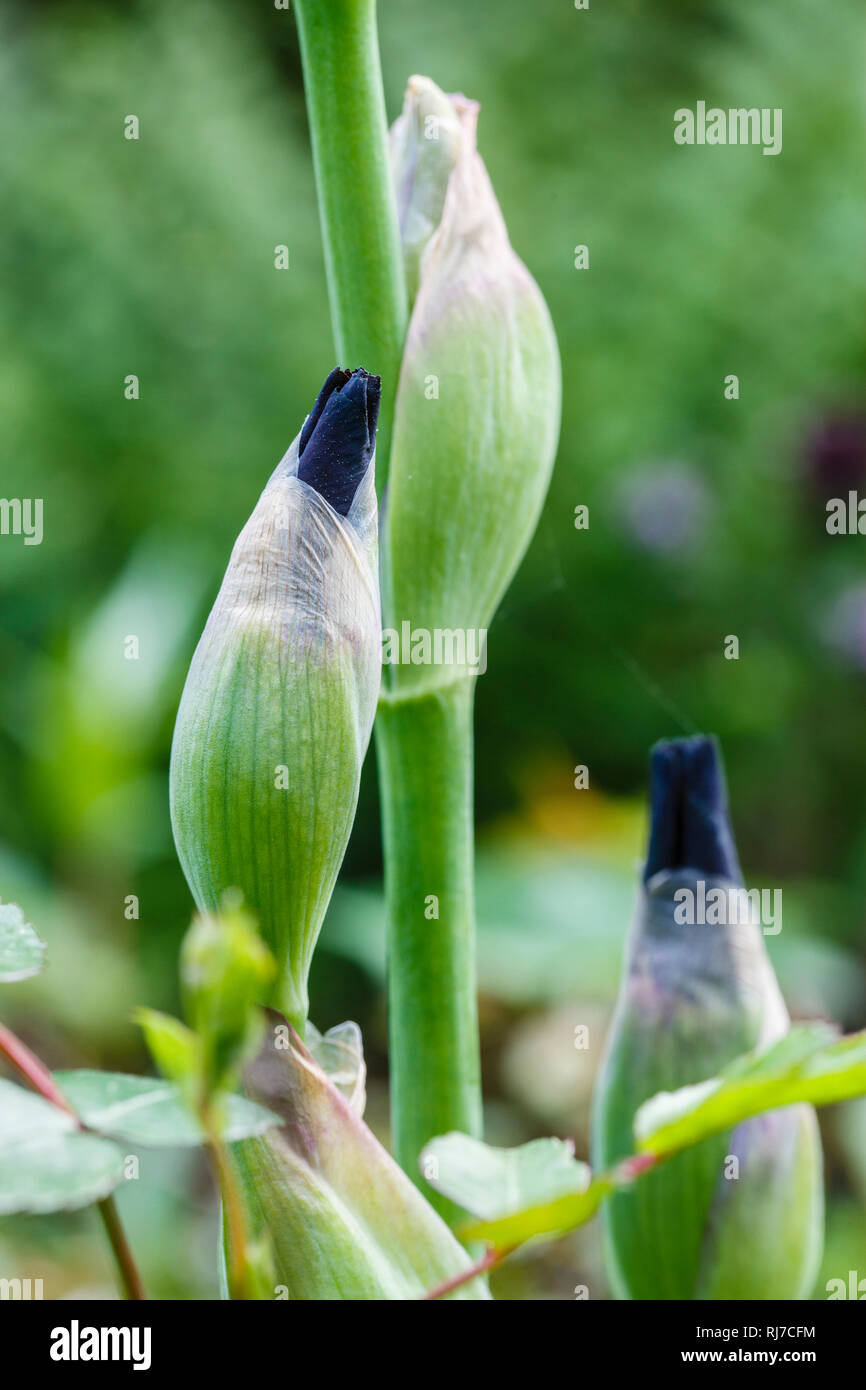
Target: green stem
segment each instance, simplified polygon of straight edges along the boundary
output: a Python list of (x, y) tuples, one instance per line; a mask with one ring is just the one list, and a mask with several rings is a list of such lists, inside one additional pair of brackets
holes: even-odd
[[(481, 1127), (480, 1074), (474, 954), (472, 786), (472, 688), (469, 684), (411, 701), (381, 707), (377, 739), (382, 787), (389, 922), (389, 996), (393, 1124), (397, 1159), (420, 1186), (418, 1155), (427, 1139), (453, 1128), (477, 1135)], [(338, 353), (346, 366), (362, 365), (384, 378), (377, 447), (377, 482), (381, 494), (385, 479), (395, 394), (407, 318), (407, 297), (395, 198), (388, 159), (386, 119), (377, 41), (375, 0), (296, 0), (296, 5), (334, 330)], [(428, 1197), (449, 1217), (457, 1208), (424, 1185)], [(438, 921), (430, 916), (429, 898), (438, 899)]]
[(122, 1224), (114, 1197), (110, 1196), (98, 1202), (99, 1211), (117, 1265), (123, 1290), (126, 1298), (132, 1301), (141, 1301), (146, 1299), (146, 1293)]
[(386, 115), (377, 38), (375, 0), (295, 0), (324, 246), (334, 337), (342, 366), (361, 366), (382, 376), (383, 385), (377, 444), (377, 481), (380, 491), (385, 481), (396, 388), (407, 318), (407, 297), (396, 205), (388, 155)]
[(386, 869), (385, 880), (389, 928), (388, 957), (392, 1126), (397, 1160), (445, 1218), (453, 1221), (459, 1210), (424, 1182), (417, 1164), (422, 1147), (433, 1137), (455, 1129), (476, 1136), (481, 1134), (481, 1101), (474, 934), (472, 785), (473, 773), (473, 683), (464, 681), (423, 697), (380, 704), (377, 734)]
[(229, 1154), (224, 1143), (215, 1133), (210, 1133), (208, 1139), (208, 1150), (222, 1196), (226, 1238), (224, 1244), (227, 1254), (227, 1276), (229, 1295), (232, 1300), (245, 1300), (251, 1297), (247, 1251), (248, 1247), (248, 1234), (242, 1199)]

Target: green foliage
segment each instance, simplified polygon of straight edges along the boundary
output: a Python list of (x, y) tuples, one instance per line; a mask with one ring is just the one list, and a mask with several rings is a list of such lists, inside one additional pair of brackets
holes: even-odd
[[(477, 45), (453, 42), (466, 17), (462, 0), (443, 0), (435, 27), (421, 0), (382, 13), (383, 64), (390, 116), (399, 111), (407, 76), (417, 70), (481, 98), (480, 138), (515, 247), (540, 283), (558, 329), (566, 390), (562, 442), (541, 530), (492, 639), (490, 669), (479, 687), (478, 763), (482, 818), (511, 807), (525, 762), (581, 744), (592, 749), (597, 785), (637, 788), (646, 745), (673, 725), (669, 706), (718, 733), (728, 749), (732, 785), (754, 788), (739, 800), (743, 843), (753, 834), (767, 866), (800, 858), (805, 872), (837, 873), (848, 891), (834, 933), (855, 932), (858, 848), (866, 823), (855, 796), (866, 772), (859, 736), (861, 675), (828, 639), (828, 609), (860, 577), (855, 542), (828, 541), (804, 484), (802, 461), (814, 419), (862, 396), (858, 182), (862, 123), (855, 58), (860, 16), (856, 0), (843, 0), (819, 27), (810, 0), (711, 1), (685, 21), (673, 5), (581, 15), (559, 0), (540, 0), (529, 26), (520, 0), (476, 0), (477, 31), (487, 36), (481, 82)], [(0, 580), (8, 594), (0, 663), (17, 674), (0, 699), (8, 757), (0, 765), (0, 833), (39, 855), (60, 837), (85, 835), (95, 850), (94, 903), (120, 849), (136, 871), (150, 865), (155, 921), (178, 921), (186, 898), (161, 812), (162, 770), (183, 669), (172, 632), (156, 629), (149, 652), (170, 658), (130, 768), (112, 731), (95, 728), (71, 775), (53, 676), (75, 684), (74, 701), (93, 700), (112, 645), (101, 642), (99, 667), (78, 660), (79, 637), (147, 535), (137, 574), (156, 593), (167, 545), (174, 600), (187, 614), (217, 582), (236, 528), (334, 359), (293, 15), (220, 0), (139, 7), (37, 7), (5, 0), (14, 39), (3, 48), (0, 115), (17, 136), (0, 151), (0, 180), (8, 192), (0, 283), (8, 314), (0, 331), (0, 397), (9, 440), (5, 494), (30, 496), (34, 476), (63, 519), (37, 548), (3, 545)], [(785, 106), (785, 150), (776, 161), (750, 149), (688, 150), (672, 145), (672, 113), (691, 89), (723, 103)], [(678, 460), (707, 492), (706, 528), (725, 542), (662, 552), (636, 539), (629, 510), (666, 460)], [(354, 854), (355, 871), (378, 866), (372, 786), (366, 788)], [(734, 612), (751, 659), (718, 667), (716, 639)], [(734, 362), (744, 385), (738, 403), (723, 402), (718, 384)], [(143, 129), (138, 143), (121, 138), (131, 86)], [(591, 270), (573, 269), (575, 242), (591, 245)], [(590, 531), (573, 532), (575, 503), (590, 505)], [(125, 372), (139, 373), (141, 400), (123, 400)], [(291, 270), (273, 270), (275, 243), (290, 244)], [(788, 749), (809, 734), (809, 771)], [(69, 137), (59, 143), (52, 109), (63, 109)], [(178, 573), (182, 536), (189, 579)]]
[(188, 1024), (154, 1009), (141, 1007), (134, 1012), (156, 1064), (169, 1080), (176, 1082), (192, 1112), (211, 1140), (228, 1140), (226, 1102), (237, 1083), (243, 1063), (254, 1054), (261, 1037), (261, 1019), (258, 1006), (274, 974), (274, 960), (257, 933), (255, 919), (242, 906), (237, 894), (227, 894), (220, 913), (196, 914), (183, 942), (180, 961), (181, 979)]
[(0, 904), (0, 983), (23, 980), (39, 973), (43, 969), (45, 947), (32, 925), (27, 921), (20, 907), (13, 903)]
[(44, 1213), (76, 1209), (104, 1198), (116, 1187), (123, 1175), (123, 1151), (111, 1141), (81, 1132), (73, 1115), (8, 1081), (0, 1080), (0, 1213)]
[(866, 1031), (838, 1039), (835, 1029), (823, 1023), (794, 1025), (784, 1038), (765, 1051), (740, 1058), (717, 1077), (670, 1093), (660, 1093), (640, 1107), (635, 1117), (634, 1130), (640, 1151), (666, 1157), (711, 1135), (723, 1132), (758, 1113), (804, 1102), (819, 1106), (836, 1103), (866, 1094)]
[(464, 1226), (465, 1238), (485, 1240), (502, 1254), (538, 1236), (558, 1236), (592, 1219), (605, 1199), (654, 1173), (658, 1164), (675, 1153), (770, 1109), (807, 1102), (819, 1106), (866, 1094), (866, 1032), (839, 1039), (826, 1024), (795, 1025), (781, 1041), (761, 1055), (746, 1054), (717, 1078), (671, 1093), (661, 1093), (641, 1107), (634, 1120), (640, 1153), (592, 1176), (588, 1167), (573, 1158), (570, 1146), (554, 1139), (536, 1141), (513, 1150), (499, 1150), (460, 1135), (441, 1136), (426, 1147), (424, 1161), (430, 1183), (482, 1219)]
[(143, 1031), (148, 1049), (155, 1063), (164, 1076), (178, 1085), (194, 1109), (199, 1096), (200, 1079), (203, 1071), (201, 1041), (194, 1032), (179, 1020), (160, 1011), (145, 1007), (134, 1010), (133, 1018)]
[(275, 971), (275, 961), (257, 933), (254, 919), (236, 900), (226, 901), (220, 915), (198, 914), (184, 939), (180, 962), (181, 980), (187, 1016), (201, 1043), (205, 1088), (210, 1094), (234, 1085), (244, 1060), (255, 1050), (261, 1031), (254, 1009), (266, 994)]
[(421, 1166), (431, 1183), (460, 1206), (489, 1223), (519, 1211), (553, 1203), (562, 1196), (583, 1198), (590, 1186), (591, 1172), (588, 1166), (575, 1159), (572, 1144), (555, 1138), (537, 1140), (513, 1149), (496, 1149), (476, 1139), (456, 1132), (436, 1139), (426, 1146), (421, 1156)]
[[(131, 1144), (140, 1144), (146, 1147), (193, 1147), (206, 1143), (206, 1135), (191, 1113), (179, 1086), (149, 1078), (89, 1070), (56, 1072), (55, 1079), (83, 1125), (96, 1133)], [(223, 1138), (228, 1144), (260, 1134), (279, 1122), (274, 1115), (243, 1096), (232, 1095), (226, 1098)]]
[[(863, 1019), (862, 916), (866, 831), (862, 653), (838, 623), (862, 598), (862, 538), (827, 540), (822, 497), (811, 486), (813, 424), (863, 398), (862, 116), (858, 0), (842, 0), (816, 24), (814, 0), (717, 0), (592, 8), (591, 23), (562, 0), (505, 0), (475, 0), (472, 39), (462, 42), (466, 0), (381, 5), (388, 114), (396, 116), (410, 71), (482, 97), (481, 140), (515, 247), (538, 280), (556, 321), (566, 385), (562, 442), (540, 531), (490, 638), (490, 669), (478, 685), (477, 796), (482, 837), (503, 828), (506, 853), (480, 859), (481, 979), (496, 1056), (564, 998), (603, 1004), (613, 996), (630, 880), (581, 854), (643, 782), (646, 744), (683, 721), (717, 729), (725, 744), (746, 866), (785, 886), (785, 932), (768, 943), (784, 991), (801, 1014)], [(0, 275), (0, 395), (6, 438), (4, 493), (47, 498), (43, 546), (0, 545), (0, 666), (15, 675), (0, 690), (0, 863), (5, 894), (27, 904), (51, 950), (52, 968), (4, 995), (4, 1013), (80, 1055), (135, 1071), (143, 1059), (127, 1025), (132, 1001), (146, 996), (173, 1008), (176, 950), (188, 899), (164, 811), (168, 743), (189, 647), (242, 516), (334, 358), (293, 16), (233, 0), (49, 6), (2, 0), (0, 185), (5, 189)], [(315, 1018), (361, 1017), (372, 1046), (373, 1095), (381, 1088), (382, 913), (374, 884), (335, 900), (314, 977)], [(168, 1197), (170, 1187), (197, 1192), (193, 1167), (164, 1168), (160, 1189), (130, 1183), (123, 1198), (171, 1297), (212, 1293), (190, 1252), (200, 1246), (201, 1206)], [(777, 161), (745, 148), (700, 153), (672, 147), (671, 114), (691, 91), (723, 104), (783, 105), (786, 149)], [(859, 1150), (841, 1148), (842, 1109), (824, 1113), (835, 1154), (830, 1230), (846, 1238), (824, 1271), (854, 1267), (863, 1239)], [(701, 529), (667, 551), (645, 541), (653, 494), (668, 461), (675, 462), (673, 513), (696, 482), (704, 508)], [(373, 778), (367, 780), (348, 857), (350, 877), (380, 873)], [(533, 1132), (537, 1117), (495, 1073), (490, 1107), (506, 1144)], [(100, 1281), (104, 1264), (73, 1225), (63, 1225), (69, 1289)], [(6, 1234), (5, 1260), (56, 1252), (24, 1222)], [(573, 791), (568, 770), (591, 750), (593, 790), (617, 794), (615, 802)], [(733, 616), (749, 659), (720, 665), (717, 647)], [(640, 826), (608, 831), (621, 865), (636, 857)], [(125, 632), (146, 632), (142, 662), (125, 664), (117, 652)], [(124, 142), (119, 119), (131, 103), (142, 119), (142, 140)], [(717, 385), (729, 369), (741, 373), (741, 400), (725, 404)], [(554, 1272), (536, 1266), (528, 1292), (559, 1294)], [(515, 833), (547, 839), (541, 856), (517, 854)], [(123, 917), (123, 898), (141, 892), (141, 923)], [(562, 1132), (585, 1133), (578, 1094)], [(590, 244), (591, 270), (573, 269), (574, 243)], [(273, 245), (287, 242), (292, 270), (273, 270)], [(125, 373), (140, 375), (141, 400), (122, 399)], [(572, 530), (575, 503), (590, 506), (590, 531)]]
[(498, 1149), (463, 1135), (453, 1134), (435, 1138), (425, 1149), (421, 1160), (429, 1183), (479, 1219), (463, 1225), (461, 1233), (466, 1239), (487, 1241), (501, 1255), (538, 1236), (557, 1236), (592, 1219), (605, 1196), (628, 1179), (625, 1172), (593, 1176), (588, 1165), (574, 1158), (572, 1145), (557, 1139), (542, 1139), (511, 1149)]

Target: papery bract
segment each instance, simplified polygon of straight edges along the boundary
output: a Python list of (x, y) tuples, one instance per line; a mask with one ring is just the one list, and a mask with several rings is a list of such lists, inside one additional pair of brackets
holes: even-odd
[[(372, 1134), (348, 1099), (331, 1082), (283, 1018), (271, 1010), (263, 1048), (245, 1076), (252, 1095), (285, 1120), (282, 1127), (233, 1148), (253, 1229), (268, 1232), (277, 1286), (274, 1296), (300, 1300), (413, 1300), (470, 1267), (471, 1260), (438, 1215)], [(451, 1297), (481, 1301), (490, 1297), (483, 1280), (476, 1279), (461, 1286)]]

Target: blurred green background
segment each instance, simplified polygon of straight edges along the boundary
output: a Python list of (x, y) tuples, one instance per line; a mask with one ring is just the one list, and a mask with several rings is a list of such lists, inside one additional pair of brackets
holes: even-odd
[[(564, 419), (557, 471), (537, 537), (492, 629), (476, 714), (480, 962), (488, 1138), (507, 1144), (545, 1133), (572, 1134), (585, 1154), (589, 1090), (614, 995), (643, 837), (647, 746), (657, 738), (701, 729), (719, 734), (727, 761), (735, 827), (750, 883), (784, 888), (784, 931), (769, 944), (793, 1013), (866, 1025), (866, 539), (825, 534), (826, 499), (866, 485), (862, 7), (856, 0), (629, 0), (579, 13), (568, 0), (379, 0), (389, 118), (413, 71), (481, 100), (480, 143), (515, 244), (552, 308), (564, 362)], [(167, 750), (185, 670), (236, 535), (334, 363), (294, 17), (264, 0), (0, 3), (0, 416), (3, 496), (44, 498), (44, 543), (0, 537), (0, 896), (20, 904), (48, 942), (50, 967), (39, 980), (5, 989), (1, 1014), (54, 1065), (143, 1070), (148, 1065), (129, 1011), (136, 1002), (176, 1007), (176, 950), (192, 905), (173, 852), (167, 806)], [(314, 967), (312, 1016), (322, 1029), (351, 1016), (363, 1026), (371, 1073), (368, 1118), (387, 1137), (387, 1072), (377, 791), (370, 759), (352, 842)], [(215, 1202), (206, 1171), (194, 1158), (150, 1152), (119, 1199), (151, 1291), (166, 1298), (215, 1297)], [(44, 1277), (46, 1296), (114, 1297), (112, 1273), (94, 1214), (14, 1219), (0, 1230), (0, 1274)], [(830, 1208), (822, 1279), (866, 1271), (866, 1107), (852, 1104), (824, 1114)], [(597, 1226), (502, 1270), (496, 1287), (503, 1297), (569, 1299), (578, 1283), (606, 1297)], [(696, 103), (783, 108), (784, 152), (766, 159), (757, 147), (679, 148), (672, 139), (674, 109)], [(590, 1025), (590, 1051), (574, 1050), (575, 1024)], [(274, 246), (289, 245), (290, 270), (274, 270)], [(575, 765), (589, 766), (590, 790), (573, 789)], [(140, 660), (123, 660), (126, 635), (139, 636)], [(122, 138), (126, 115), (139, 116), (140, 140)], [(727, 374), (739, 375), (740, 400), (724, 400)], [(574, 529), (574, 506), (590, 507), (589, 530)], [(124, 399), (124, 378), (140, 377), (140, 400)], [(574, 269), (576, 245), (589, 245), (590, 269)], [(727, 635), (739, 636), (739, 661), (722, 657)]]

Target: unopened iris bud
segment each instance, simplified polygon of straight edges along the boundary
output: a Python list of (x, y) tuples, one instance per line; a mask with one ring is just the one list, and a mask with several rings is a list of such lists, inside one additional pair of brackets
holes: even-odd
[(414, 76), (409, 79), (403, 111), (390, 130), (391, 160), (395, 178), (398, 213), (409, 301), (413, 302), (418, 289), (421, 257), (441, 221), (449, 181), (459, 157), (463, 138), (463, 116), (474, 118), (478, 106), (461, 97), (445, 95), (429, 78)]
[[(652, 1095), (708, 1079), (745, 1051), (764, 1049), (786, 1034), (790, 1020), (765, 949), (760, 923), (744, 889), (728, 815), (723, 772), (715, 742), (699, 737), (657, 745), (652, 754), (652, 819), (649, 850), (620, 991), (595, 1100), (595, 1163), (605, 1168), (634, 1151), (633, 1118), (639, 1106)], [(608, 1201), (606, 1231), (613, 1285), (620, 1297), (644, 1299), (796, 1299), (808, 1297), (820, 1257), (823, 1211), (821, 1150), (815, 1114), (810, 1106), (798, 1105), (761, 1115), (679, 1154)]]
[(172, 823), (179, 857), (198, 908), (216, 912), (227, 889), (239, 888), (278, 964), (274, 999), (300, 1028), (307, 1012), (307, 977), (313, 949), (345, 850), (356, 807), (360, 775), (377, 702), (381, 655), (377, 567), (377, 527), (373, 463), (380, 380), (362, 371), (333, 370), (303, 428), (272, 476), (234, 547), (221, 588), (192, 661), (178, 713), (172, 749), (170, 781)]
[[(537, 285), (510, 244), (503, 218), (475, 140), (478, 105), (462, 97), (448, 97), (426, 78), (413, 78), (391, 142), (410, 291), (418, 280), (398, 386), (383, 534), (382, 579), (386, 630), (471, 635), (462, 647), (478, 645), (534, 530), (549, 481), (559, 430), (560, 372), (556, 341), (548, 311)], [(431, 672), (415, 659), (391, 667), (391, 684), (400, 696), (478, 673), (458, 655), (445, 670)]]
[(301, 431), (298, 442), (298, 477), (328, 502), (341, 516), (347, 516), (359, 487), (373, 459), (380, 398), (380, 380), (361, 370), (351, 373), (336, 367), (329, 375)]

